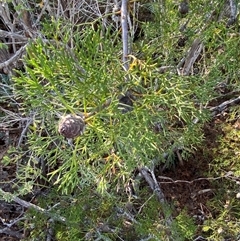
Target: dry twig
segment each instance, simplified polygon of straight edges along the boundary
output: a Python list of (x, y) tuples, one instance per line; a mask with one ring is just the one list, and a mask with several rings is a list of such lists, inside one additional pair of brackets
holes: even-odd
[(15, 195), (9, 192), (7, 192), (3, 191), (0, 187), (0, 196), (4, 197), (8, 197), (8, 200), (12, 200), (22, 206), (26, 208), (32, 208), (37, 211), (46, 215), (53, 219), (53, 220), (58, 221), (62, 223), (65, 223), (66, 219), (63, 217), (56, 214), (53, 214), (49, 212), (49, 211), (42, 208), (36, 205), (19, 198), (20, 197), (13, 196)]
[(204, 180), (211, 181), (218, 180), (224, 178), (229, 178), (227, 179), (231, 178), (235, 181), (233, 177), (231, 172), (229, 172), (224, 175), (225, 176), (215, 177), (197, 178), (193, 180), (189, 181), (185, 180), (173, 180), (172, 178), (164, 176), (158, 176), (158, 178), (165, 180), (169, 180), (167, 181), (160, 181), (161, 184), (179, 183), (183, 183), (192, 184), (195, 182)]
[[(155, 193), (157, 197), (159, 202), (163, 205), (166, 205), (166, 202), (164, 194), (161, 189), (159, 184), (158, 183), (155, 175), (153, 169), (149, 169), (149, 168), (145, 166), (143, 167), (139, 167), (138, 169), (139, 171), (145, 179), (154, 193)], [(166, 215), (166, 222), (168, 226), (170, 226), (172, 222), (172, 218), (171, 216), (167, 217)]]
[(9, 66), (19, 59), (21, 55), (25, 52), (27, 45), (26, 43), (24, 46), (23, 46), (17, 51), (16, 52), (13, 56), (6, 61), (2, 63), (0, 63), (0, 69), (5, 68), (9, 68)]
[(0, 234), (6, 234), (6, 235), (20, 239), (24, 238), (23, 237), (23, 234), (20, 233), (16, 231), (14, 231), (7, 227), (6, 227), (2, 229), (0, 229)]
[(237, 18), (237, 5), (235, 0), (229, 0), (230, 8), (230, 17), (228, 21), (227, 26), (229, 26), (233, 24), (233, 22), (234, 24)]
[[(191, 70), (192, 69), (194, 64), (199, 56), (203, 48), (203, 44), (201, 40), (198, 38), (196, 38), (193, 43), (185, 59), (184, 60), (184, 65), (182, 69), (183, 70), (178, 70), (179, 75), (189, 75)], [(178, 67), (180, 67), (179, 64)]]
[(211, 111), (213, 116), (215, 116), (215, 115), (220, 113), (226, 109), (227, 108), (234, 105), (240, 104), (240, 96), (237, 97), (237, 98), (226, 101), (217, 106), (210, 108), (210, 112)]
[(128, 71), (129, 67), (128, 58), (128, 39), (128, 25), (127, 21), (128, 11), (127, 7), (128, 5), (128, 0), (124, 0), (122, 1), (121, 12), (121, 16), (122, 30), (122, 34), (123, 52), (123, 58), (122, 56), (124, 70), (127, 71)]

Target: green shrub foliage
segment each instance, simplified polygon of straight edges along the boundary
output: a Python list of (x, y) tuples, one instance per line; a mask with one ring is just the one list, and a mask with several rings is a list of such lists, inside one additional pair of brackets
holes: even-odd
[[(43, 162), (48, 166), (46, 178), (59, 187), (63, 192), (68, 193), (76, 188), (96, 184), (98, 190), (104, 191), (128, 180), (135, 168), (140, 165), (149, 165), (155, 160), (166, 162), (162, 157), (164, 153), (169, 153), (176, 148), (181, 148), (186, 154), (189, 147), (193, 147), (201, 142), (201, 134), (200, 129), (202, 121), (206, 119), (206, 113), (196, 106), (196, 99), (203, 100), (198, 88), (205, 88), (203, 84), (189, 78), (173, 75), (162, 75), (157, 72), (154, 65), (149, 61), (133, 59), (128, 73), (124, 73), (121, 62), (120, 46), (113, 44), (111, 40), (114, 37), (109, 34), (103, 38), (99, 31), (88, 28), (83, 32), (75, 32), (73, 36), (64, 36), (64, 42), (59, 43), (56, 35), (56, 40), (48, 41), (38, 38), (28, 46), (25, 62), (25, 72), (19, 72), (19, 77), (14, 79), (15, 93), (22, 102), (22, 109), (25, 115), (32, 118), (26, 141), (29, 147), (28, 153), (18, 152), (31, 167), (30, 163)], [(111, 104), (94, 115), (87, 122), (87, 128), (83, 135), (75, 139), (72, 145), (68, 145), (67, 141), (57, 133), (57, 126), (60, 116), (68, 113), (77, 114), (81, 113), (86, 114), (101, 106), (111, 98)], [(132, 105), (129, 109), (119, 104), (125, 93), (130, 93)], [(35, 179), (40, 175), (37, 171), (28, 171), (28, 179)], [(197, 118), (200, 124), (194, 124)], [(70, 42), (73, 47), (68, 47)]]
[[(124, 191), (137, 172), (137, 168), (142, 166), (165, 165), (169, 167), (174, 164), (174, 152), (179, 149), (184, 160), (203, 139), (202, 126), (210, 118), (204, 107), (212, 97), (216, 95), (216, 83), (223, 81), (225, 77), (220, 75), (222, 66), (230, 56), (213, 53), (220, 43), (209, 40), (225, 38), (224, 25), (219, 24), (211, 29), (206, 27), (206, 31), (198, 32), (205, 19), (205, 15), (200, 11), (205, 11), (206, 5), (192, 4), (192, 11), (202, 15), (197, 18), (190, 19), (189, 28), (183, 33), (179, 31), (180, 25), (184, 23), (184, 19), (179, 17), (172, 1), (166, 1), (163, 11), (155, 3), (147, 5), (155, 17), (155, 21), (140, 23), (145, 37), (132, 44), (128, 71), (124, 70), (122, 60), (122, 44), (118, 34), (110, 29), (93, 28), (91, 24), (74, 27), (65, 22), (47, 19), (52, 23), (42, 23), (41, 35), (29, 42), (24, 60), (24, 71), (18, 71), (13, 80), (13, 87), (11, 91), (19, 104), (26, 129), (19, 146), (10, 148), (8, 154), (4, 159), (5, 164), (12, 162), (17, 163), (17, 177), (14, 188), (16, 196), (28, 194), (41, 188), (50, 188), (47, 197), (37, 199), (41, 207), (46, 208), (53, 206), (51, 212), (66, 217), (66, 223), (50, 222), (44, 214), (36, 215), (31, 209), (28, 214), (32, 218), (33, 226), (38, 224), (41, 228), (32, 230), (32, 237), (42, 237), (45, 222), (54, 225), (55, 235), (58, 240), (119, 240), (126, 235), (126, 240), (135, 240), (143, 238), (147, 240), (171, 240), (169, 231), (166, 227), (162, 217), (159, 217), (160, 210), (166, 209), (170, 213), (169, 207), (162, 207), (155, 198), (147, 198), (146, 189), (139, 191), (139, 197), (147, 201), (143, 205), (138, 199), (135, 204), (140, 210), (130, 222), (126, 222), (125, 209), (130, 198)], [(175, 67), (197, 36), (206, 44), (206, 56), (195, 63), (198, 73), (194, 75), (186, 76), (179, 75)], [(61, 117), (68, 114), (87, 115), (96, 111), (90, 118), (86, 118), (86, 129), (83, 134), (70, 142), (58, 133), (58, 124)], [(181, 212), (172, 225), (172, 240), (183, 240), (192, 238), (196, 230), (192, 221), (185, 212)], [(229, 39), (224, 46), (232, 55), (231, 46), (236, 43), (235, 39)], [(185, 46), (177, 46), (176, 40), (180, 34), (184, 35)], [(164, 74), (158, 68), (166, 65), (170, 68)], [(236, 73), (231, 81), (234, 85), (236, 81)], [(231, 72), (231, 64), (224, 66)], [(103, 107), (108, 100), (109, 105)]]

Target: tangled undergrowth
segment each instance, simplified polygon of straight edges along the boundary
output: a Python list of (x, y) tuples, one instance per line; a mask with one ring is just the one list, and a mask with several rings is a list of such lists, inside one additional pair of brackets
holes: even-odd
[[(0, 89), (1, 93), (0, 132), (1, 159), (0, 168), (0, 215), (1, 219), (0, 236), (3, 240), (12, 237), (18, 240), (175, 240), (238, 240), (240, 235), (239, 224), (239, 100), (239, 65), (237, 7), (232, 1), (184, 1), (178, 4), (171, 1), (133, 1), (124, 9), (124, 2), (110, 1), (106, 4), (101, 1), (94, 1), (89, 5), (88, 1), (46, 2), (37, 3), (29, 1), (19, 4), (13, 1), (1, 5), (2, 44), (0, 65), (2, 69)], [(78, 134), (61, 136), (67, 130), (58, 126), (59, 120), (66, 115), (80, 120), (73, 123), (84, 127), (77, 126)], [(123, 11), (127, 10), (128, 18), (124, 18)], [(14, 26), (18, 31), (8, 32)], [(128, 35), (128, 41), (123, 37)]]

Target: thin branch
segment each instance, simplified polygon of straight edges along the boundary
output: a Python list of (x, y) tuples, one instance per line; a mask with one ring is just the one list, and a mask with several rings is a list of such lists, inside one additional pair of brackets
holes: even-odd
[(58, 221), (62, 223), (65, 223), (66, 219), (63, 217), (56, 214), (53, 214), (49, 212), (49, 211), (42, 208), (36, 205), (19, 198), (20, 197), (13, 196), (15, 195), (9, 192), (7, 192), (3, 191), (0, 187), (0, 195), (3, 197), (7, 197), (8, 200), (12, 200), (22, 206), (26, 208), (31, 208), (37, 211), (38, 212), (42, 213), (48, 216), (54, 220)]
[(158, 183), (155, 176), (154, 172), (147, 167), (146, 166), (144, 167), (139, 168), (140, 173), (141, 173), (149, 185), (150, 187), (156, 194), (160, 203), (164, 203), (166, 202), (165, 199), (163, 192), (162, 192)]
[(10, 228), (6, 227), (2, 229), (0, 229), (0, 234), (5, 234), (10, 236), (13, 237), (17, 238), (22, 240), (23, 236), (24, 238), (23, 234), (20, 233), (16, 231), (12, 231)]
[(237, 12), (237, 5), (235, 0), (229, 0), (230, 6), (231, 16), (230, 14), (231, 18), (237, 19), (236, 18)]
[(6, 61), (2, 63), (0, 63), (0, 69), (4, 68), (5, 67), (9, 67), (9, 65), (18, 60), (23, 53), (24, 53), (27, 46), (27, 44), (26, 44), (23, 46), (17, 51), (16, 52), (13, 56)]
[(8, 226), (6, 227), (10, 228), (14, 225), (18, 223), (20, 221), (25, 220), (25, 218), (23, 217), (14, 219), (14, 220), (9, 223), (6, 223), (3, 218), (0, 217), (0, 219), (4, 226)]
[(29, 39), (28, 38), (24, 36), (19, 34), (6, 31), (2, 30), (0, 30), (0, 37), (3, 38), (14, 38), (21, 41), (25, 42)]
[(197, 237), (192, 241), (207, 241), (207, 239), (201, 236), (199, 236)]
[[(164, 193), (162, 191), (154, 173), (153, 169), (154, 168), (150, 169), (149, 168), (145, 166), (143, 167), (138, 168), (140, 173), (142, 174), (145, 179), (148, 183), (153, 192), (155, 193), (157, 197), (159, 202), (163, 205), (166, 205), (167, 203), (165, 199)], [(167, 216), (165, 212), (163, 210), (163, 215), (164, 215), (166, 220), (165, 220), (167, 225), (170, 227), (172, 222), (172, 218), (171, 216)]]
[(17, 148), (19, 148), (27, 131), (29, 127), (33, 122), (33, 120), (35, 115), (34, 113), (32, 117), (27, 119), (27, 122), (24, 128), (21, 133), (17, 146)]
[(227, 26), (229, 26), (233, 24), (233, 22), (234, 24), (237, 18), (237, 5), (235, 0), (229, 0), (230, 8), (230, 17), (228, 21)]
[(8, 6), (8, 3), (7, 2), (3, 3), (1, 0), (0, 9), (0, 14), (1, 18), (6, 26), (10, 29), (13, 29), (13, 25), (11, 20), (10, 13)]
[[(215, 101), (213, 102), (217, 102), (219, 103), (222, 99), (222, 101), (225, 100), (230, 99), (234, 97), (239, 96), (240, 92), (240, 90), (236, 89), (236, 90), (229, 92), (225, 94), (220, 95), (210, 100), (210, 102)], [(227, 86), (225, 83), (223, 88), (227, 88), (224, 86)], [(221, 88), (220, 86), (219, 89)]]
[(190, 49), (186, 58), (185, 57), (185, 62), (182, 71), (180, 71), (181, 75), (189, 75), (191, 70), (193, 67), (193, 66), (201, 52), (203, 48), (203, 44), (201, 40), (198, 38), (196, 38), (193, 43)]
[(127, 71), (128, 71), (129, 67), (128, 56), (129, 52), (128, 47), (128, 17), (127, 19), (128, 13), (128, 0), (122, 0), (121, 13), (121, 18), (122, 30), (122, 34), (123, 52), (123, 58), (122, 56), (124, 70)]
[(198, 178), (190, 181), (184, 180), (173, 180), (172, 178), (164, 176), (158, 176), (159, 179), (167, 180), (169, 181), (160, 181), (161, 184), (179, 183), (183, 183), (192, 184), (195, 182), (204, 180), (211, 181), (218, 180), (224, 178), (228, 178), (232, 177), (232, 173), (230, 172), (227, 173), (223, 176), (218, 177)]
[(227, 108), (234, 105), (240, 104), (240, 96), (237, 97), (237, 98), (226, 101), (215, 107), (210, 108), (210, 112), (211, 111), (213, 116), (214, 116), (219, 113), (223, 111)]

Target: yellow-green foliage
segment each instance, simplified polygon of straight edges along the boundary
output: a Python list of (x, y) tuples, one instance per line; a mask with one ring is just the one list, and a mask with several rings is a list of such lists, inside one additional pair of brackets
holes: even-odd
[(213, 200), (209, 202), (209, 205), (215, 218), (209, 218), (204, 224), (203, 231), (209, 234), (209, 238), (212, 240), (224, 240), (229, 237), (232, 240), (238, 240), (240, 232), (239, 220), (240, 218), (240, 211), (239, 200), (236, 196), (240, 191), (239, 183), (238, 182), (240, 175), (240, 144), (239, 140), (240, 136), (239, 121), (239, 107), (232, 108), (228, 119), (221, 124), (223, 133), (218, 140), (219, 145), (214, 149), (213, 155), (214, 159), (211, 165), (211, 169), (216, 176), (221, 176), (224, 178), (215, 184), (216, 188), (216, 196)]
[[(141, 23), (145, 36), (131, 44), (129, 59), (130, 67), (128, 71), (123, 70), (122, 55), (122, 43), (118, 32), (109, 27), (102, 31), (102, 25), (97, 29), (90, 24), (73, 26), (63, 19), (59, 18), (46, 19), (41, 26), (41, 33), (27, 45), (27, 53), (24, 59), (24, 71), (19, 71), (13, 80), (12, 92), (20, 107), (21, 114), (29, 120), (27, 130), (24, 134), (23, 148), (10, 148), (5, 160), (6, 165), (16, 163), (18, 168), (15, 182), (15, 195), (23, 196), (33, 192), (44, 184), (48, 194), (46, 198), (39, 199), (39, 205), (45, 208), (52, 207), (52, 216), (56, 213), (66, 218), (66, 223), (53, 223), (58, 241), (73, 240), (86, 240), (85, 234), (90, 236), (89, 240), (118, 240), (129, 234), (124, 230), (131, 230), (131, 238), (125, 240), (140, 240), (149, 236), (153, 240), (178, 240), (191, 239), (195, 231), (192, 221), (184, 211), (175, 219), (171, 231), (167, 226), (161, 210), (168, 215), (172, 212), (166, 207), (162, 207), (154, 197), (149, 198), (149, 192), (143, 193), (142, 200), (149, 200), (139, 204), (141, 210), (133, 217), (137, 220), (129, 222), (123, 215), (117, 216), (119, 207), (125, 207), (128, 197), (126, 190), (138, 167), (142, 165), (150, 166), (154, 162), (168, 162), (161, 157), (166, 153), (173, 154), (173, 150), (180, 148), (184, 157), (203, 141), (202, 125), (210, 118), (205, 108), (211, 99), (218, 94), (215, 86), (227, 80), (230, 90), (239, 87), (238, 39), (230, 36), (234, 28), (226, 30), (224, 21), (209, 20), (207, 16), (218, 6), (220, 10), (224, 1), (191, 1), (189, 22), (185, 31), (179, 30), (189, 17), (179, 17), (176, 1), (166, 0), (147, 4), (154, 15), (154, 21)], [(229, 125), (224, 126), (225, 136), (220, 142), (220, 147), (216, 149), (214, 166), (217, 176), (232, 170), (232, 177), (239, 177), (239, 131)], [(226, 183), (221, 192), (229, 192), (224, 201), (229, 200), (231, 208), (226, 211), (222, 199), (217, 204), (224, 213), (217, 213), (217, 219), (205, 224), (203, 230), (210, 233), (217, 240), (221, 240), (227, 226), (222, 222), (228, 223), (233, 236), (237, 233), (234, 229), (239, 211), (233, 189)], [(72, 146), (57, 132), (57, 126), (60, 116), (68, 113), (79, 114), (87, 114), (104, 104), (108, 99), (112, 99), (110, 105), (89, 119), (84, 134), (74, 140)], [(194, 66), (198, 73), (188, 76), (179, 75), (176, 68), (196, 38), (200, 39), (205, 47)], [(43, 237), (48, 218), (42, 214), (33, 213), (29, 228), (33, 227), (32, 238)], [(119, 98), (127, 92), (131, 92), (133, 105), (130, 111), (123, 114), (119, 107)], [(100, 232), (99, 227), (106, 222), (109, 227), (114, 226), (113, 232)], [(181, 36), (187, 40), (184, 46), (178, 47), (178, 41)], [(162, 66), (171, 67), (165, 74), (158, 70)], [(218, 232), (218, 227), (222, 228), (223, 232)], [(155, 131), (156, 124), (160, 130)]]

